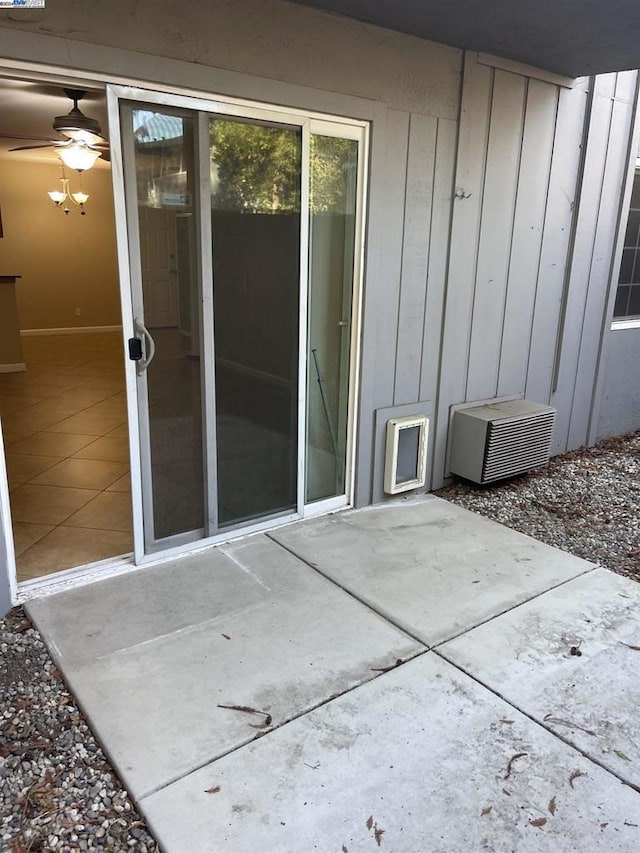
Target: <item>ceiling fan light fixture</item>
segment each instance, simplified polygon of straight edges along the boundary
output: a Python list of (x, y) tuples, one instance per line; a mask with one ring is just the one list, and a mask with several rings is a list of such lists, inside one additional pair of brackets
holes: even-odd
[(67, 167), (79, 172), (88, 170), (94, 166), (96, 161), (100, 155), (100, 152), (88, 147), (85, 143), (74, 142), (68, 146), (59, 149), (58, 154), (60, 158)]
[(83, 90), (69, 89), (65, 87), (64, 91), (67, 96), (73, 103), (73, 107), (68, 114), (61, 116), (55, 116), (53, 123), (53, 129), (62, 134), (72, 138), (78, 138), (77, 134), (83, 131), (94, 137), (101, 137), (101, 127), (97, 120), (85, 115), (78, 107), (78, 102), (82, 100), (87, 93)]

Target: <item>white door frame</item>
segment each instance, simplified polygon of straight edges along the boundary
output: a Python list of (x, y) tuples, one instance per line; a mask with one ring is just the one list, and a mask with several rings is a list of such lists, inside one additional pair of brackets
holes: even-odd
[[(352, 324), (347, 451), (345, 474), (345, 495), (305, 505), (300, 499), (295, 513), (236, 529), (225, 530), (223, 534), (173, 548), (158, 554), (144, 555), (141, 534), (143, 523), (140, 487), (141, 473), (135, 363), (125, 360), (125, 373), (132, 485), (132, 514), (134, 530), (138, 530), (134, 553), (66, 570), (17, 585), (15, 558), (4, 450), (1, 441), (0, 464), (0, 603), (3, 589), (2, 558), (6, 551), (6, 575), (10, 599), (13, 604), (46, 593), (57, 592), (99, 579), (115, 576), (152, 562), (159, 562), (185, 552), (197, 550), (307, 517), (326, 513), (351, 506), (355, 487), (355, 449), (359, 388), (366, 207), (370, 140), (370, 121), (269, 104), (263, 106), (252, 100), (205, 93), (183, 95), (184, 90), (163, 84), (164, 92), (157, 92), (159, 98), (170, 96), (183, 101), (186, 108), (246, 117), (277, 116), (277, 121), (305, 127), (307, 136), (312, 132), (358, 140), (358, 181), (353, 278)], [(0, 59), (0, 68), (5, 75), (23, 79), (41, 80), (50, 77), (73, 84), (83, 81), (106, 89), (107, 94), (112, 161), (115, 219), (121, 299), (123, 342), (134, 336), (127, 227), (126, 222), (118, 97), (149, 102), (155, 90), (142, 88), (139, 81), (113, 74), (107, 74), (27, 61)], [(305, 216), (301, 210), (301, 220), (306, 220), (306, 257), (301, 243), (301, 262), (305, 267), (304, 282), (308, 281), (308, 196)], [(306, 395), (306, 383), (302, 393), (298, 391), (300, 412)], [(304, 468), (303, 443), (299, 447), (298, 462)], [(308, 192), (308, 162), (306, 163), (307, 179), (303, 183)], [(298, 481), (299, 496), (305, 473)], [(303, 146), (303, 156), (308, 157), (308, 146)], [(301, 365), (298, 376), (307, 377)], [(306, 348), (306, 322), (304, 322), (304, 342)], [(118, 83), (104, 82), (107, 76)], [(307, 350), (300, 349), (301, 360)], [(304, 300), (306, 307), (307, 291), (305, 286)], [(134, 493), (134, 480), (138, 485)]]
[(1, 421), (0, 419), (0, 477), (0, 620), (5, 614), (17, 601), (17, 585), (15, 555), (8, 486), (6, 463)]
[[(127, 205), (123, 148), (123, 130), (120, 120), (120, 101), (191, 110), (196, 114), (220, 115), (286, 124), (302, 129), (299, 325), (298, 418), (297, 506), (295, 512), (277, 515), (265, 520), (230, 528), (194, 541), (170, 543), (159, 552), (144, 553), (144, 509), (139, 510), (142, 503), (144, 468), (139, 462), (148, 451), (140, 442), (140, 414), (137, 403), (135, 362), (126, 365), (130, 447), (132, 462), (132, 498), (134, 505), (134, 551), (136, 564), (142, 564), (275, 527), (305, 517), (322, 514), (351, 506), (354, 485), (354, 454), (360, 330), (362, 265), (364, 248), (363, 230), (367, 160), (368, 122), (313, 116), (299, 110), (238, 101), (234, 99), (181, 95), (136, 87), (107, 84), (112, 169), (123, 313), (123, 332), (125, 339), (135, 335), (132, 301), (132, 267), (135, 271), (139, 262), (139, 248), (134, 229), (127, 225)], [(309, 258), (309, 233), (310, 133), (353, 139), (359, 144), (355, 250), (353, 277), (351, 355), (349, 383), (349, 407), (345, 494), (310, 504), (305, 504), (306, 476), (305, 470), (307, 373), (306, 367)], [(211, 275), (211, 260), (202, 240), (199, 260), (201, 275)], [(201, 226), (210, 227), (210, 213), (203, 209), (209, 193), (203, 192), (200, 201)], [(214, 470), (215, 447), (206, 442), (205, 453), (210, 472)], [(208, 170), (200, 163), (200, 183), (208, 181)], [(210, 309), (204, 312), (204, 324), (209, 323)], [(204, 299), (211, 299), (205, 287)], [(144, 489), (148, 494), (149, 485), (145, 480)], [(205, 131), (201, 126), (198, 133), (203, 137)], [(208, 480), (211, 487), (211, 472)]]

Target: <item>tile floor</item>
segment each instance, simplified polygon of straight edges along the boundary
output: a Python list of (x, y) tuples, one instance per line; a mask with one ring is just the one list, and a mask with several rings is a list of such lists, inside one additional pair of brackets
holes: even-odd
[(18, 577), (21, 581), (132, 551), (132, 532), (127, 425), (121, 338), (119, 331), (90, 334), (72, 334), (23, 337), (23, 348), (27, 371), (0, 375), (0, 413), (5, 444)]

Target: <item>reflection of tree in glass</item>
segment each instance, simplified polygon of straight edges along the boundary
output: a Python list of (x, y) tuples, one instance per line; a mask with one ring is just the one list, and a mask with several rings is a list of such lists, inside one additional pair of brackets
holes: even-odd
[[(300, 184), (301, 140), (299, 131), (223, 120), (213, 120), (210, 128), (212, 179), (214, 202), (217, 209), (236, 210), (258, 213), (291, 212), (300, 210)], [(348, 156), (354, 145), (353, 141), (311, 135), (311, 208), (312, 212), (329, 211), (344, 212), (347, 178), (345, 171), (356, 162)]]
[(347, 189), (350, 182), (355, 180), (357, 143), (352, 140), (315, 135), (311, 135), (311, 191), (310, 206), (313, 213), (325, 212), (344, 213), (350, 212), (351, 206), (347, 200)]
[(299, 210), (300, 186), (300, 135), (297, 131), (222, 120), (212, 121), (210, 132), (212, 165), (217, 173), (214, 188), (215, 205), (218, 209), (241, 210), (254, 213)]

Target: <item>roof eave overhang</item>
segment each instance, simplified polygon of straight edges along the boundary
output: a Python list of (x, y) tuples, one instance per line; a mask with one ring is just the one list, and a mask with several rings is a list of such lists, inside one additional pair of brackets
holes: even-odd
[(290, 0), (295, 3), (313, 7), (424, 39), (505, 58), (570, 78), (640, 68), (640, 4), (635, 0), (538, 0), (534, 3), (528, 0), (458, 0), (454, 3), (449, 0)]

